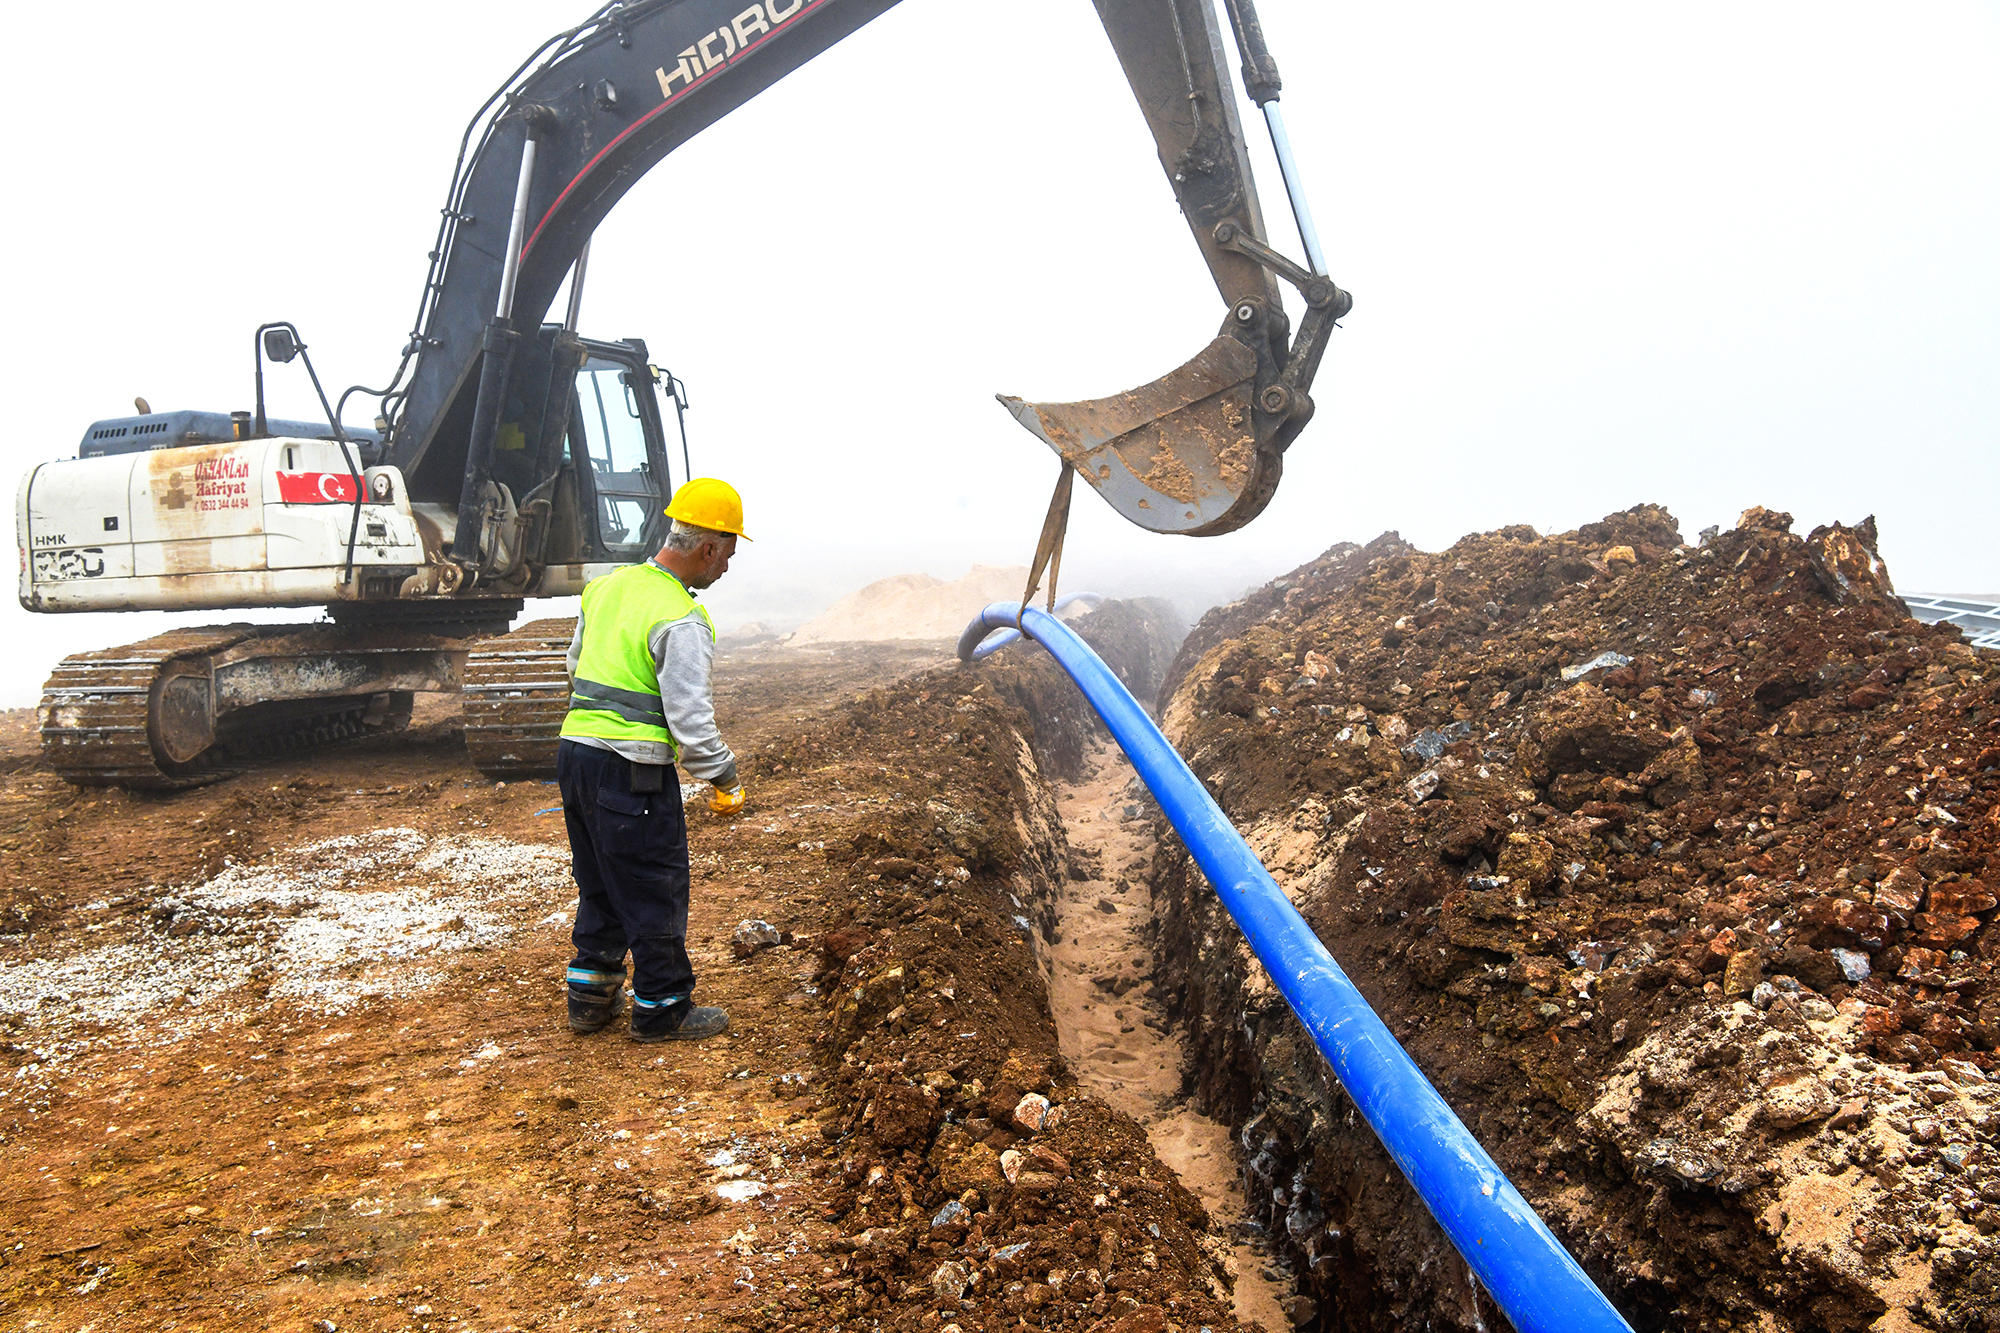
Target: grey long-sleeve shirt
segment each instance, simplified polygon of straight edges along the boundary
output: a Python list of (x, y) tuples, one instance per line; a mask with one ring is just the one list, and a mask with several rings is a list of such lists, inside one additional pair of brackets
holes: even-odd
[[(610, 750), (636, 763), (662, 765), (676, 762), (685, 774), (711, 783), (720, 791), (734, 791), (740, 784), (735, 756), (721, 736), (714, 715), (711, 680), (714, 645), (707, 623), (694, 611), (684, 618), (655, 627), (648, 639), (668, 730), (681, 750), (677, 762), (667, 746), (652, 741), (627, 741), (590, 737), (567, 737), (571, 741)], [(585, 622), (580, 611), (566, 667), (573, 683), (580, 656)]]

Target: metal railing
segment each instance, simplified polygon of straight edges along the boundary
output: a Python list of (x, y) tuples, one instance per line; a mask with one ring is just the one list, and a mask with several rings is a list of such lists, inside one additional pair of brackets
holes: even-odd
[(1917, 593), (1903, 593), (1902, 598), (1915, 619), (1929, 623), (1949, 622), (1957, 626), (1971, 645), (1978, 648), (2000, 650), (2000, 602), (1983, 598), (1951, 597)]

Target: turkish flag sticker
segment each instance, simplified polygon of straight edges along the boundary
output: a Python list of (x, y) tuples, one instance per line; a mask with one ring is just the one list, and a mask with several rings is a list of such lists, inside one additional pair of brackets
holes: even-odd
[(354, 503), (357, 498), (355, 480), (350, 474), (314, 472), (286, 472), (281, 470), (277, 474), (280, 502), (289, 504)]

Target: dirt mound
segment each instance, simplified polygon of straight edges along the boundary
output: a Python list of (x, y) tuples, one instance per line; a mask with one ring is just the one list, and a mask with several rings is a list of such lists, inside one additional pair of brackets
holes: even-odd
[[(1390, 534), (1362, 548), (1342, 547), (1195, 628), (1166, 708), (1168, 730), (1318, 932), (1454, 1107), (1637, 1327), (1829, 1329), (2000, 1327), (2000, 1193), (1996, 896), (2000, 898), (2000, 659), (1906, 615), (1875, 552), (1873, 523), (1791, 534), (1789, 516), (1752, 509), (1737, 528), (1690, 549), (1665, 510), (1644, 506), (1554, 537), (1509, 527), (1427, 555)], [(1337, 1328), (1478, 1328), (1496, 1319), (1241, 945), (1237, 936), (1178, 849), (1163, 854), (1159, 877), (1167, 989), (1196, 1034), (1190, 1079), (1243, 1127), (1251, 1177)]]
[[(1056, 924), (1057, 890), (1071, 875), (1068, 846), (1048, 775), (1082, 776), (1094, 724), (1070, 681), (1040, 652), (1000, 655), (976, 669), (946, 668), (876, 692), (755, 757), (751, 772), (783, 773), (806, 764), (818, 771), (882, 772), (863, 821), (824, 853), (835, 869), (832, 900), (849, 904), (827, 923), (818, 978), (832, 1005), (817, 1048), (828, 1138), (839, 1141), (838, 1193), (825, 1212), (843, 1230), (851, 1277), (821, 1310), (838, 1323), (918, 1300), (964, 1328), (1017, 1326), (1070, 1329), (1229, 1328), (1230, 1249), (1196, 1199), (1163, 1167), (1136, 1122), (1080, 1091), (1057, 1046), (1041, 958)], [(1114, 602), (1078, 621), (1079, 632), (1125, 670), (1166, 659), (1174, 640), (1146, 641), (1147, 611)]]
[(1028, 568), (975, 565), (965, 576), (948, 582), (923, 574), (904, 574), (876, 581), (847, 596), (793, 632), (786, 646), (797, 647), (836, 642), (955, 639), (981, 608), (994, 601), (1018, 601), (1026, 585)]

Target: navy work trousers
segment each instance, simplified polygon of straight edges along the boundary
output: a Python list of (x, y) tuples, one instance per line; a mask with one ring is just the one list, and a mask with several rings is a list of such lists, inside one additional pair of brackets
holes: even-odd
[(696, 979), (685, 948), (690, 894), (689, 851), (677, 769), (667, 766), (663, 792), (633, 793), (631, 763), (615, 752), (563, 740), (558, 749), (558, 778), (579, 895), (572, 938), (577, 953), (572, 967), (618, 972), (629, 949), (632, 959), (632, 990), (640, 1000), (654, 1001), (691, 996)]

